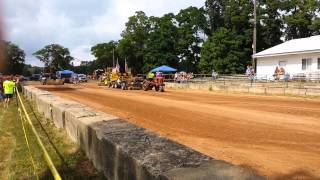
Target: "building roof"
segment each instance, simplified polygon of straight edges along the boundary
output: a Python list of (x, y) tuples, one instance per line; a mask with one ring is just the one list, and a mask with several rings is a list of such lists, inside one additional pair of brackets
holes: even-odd
[(278, 56), (294, 54), (298, 54), (309, 53), (320, 52), (320, 35), (316, 35), (318, 36), (313, 36), (306, 38), (296, 39), (287, 41), (283, 43), (270, 48), (260, 52), (253, 55), (254, 58), (265, 57)]

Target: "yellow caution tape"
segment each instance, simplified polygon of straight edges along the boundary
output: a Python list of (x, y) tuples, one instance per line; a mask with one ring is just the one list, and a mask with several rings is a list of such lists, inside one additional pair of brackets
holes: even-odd
[(32, 155), (29, 142), (26, 132), (26, 131), (23, 120), (25, 120), (26, 122), (26, 120), (23, 116), (20, 108), (18, 108), (19, 113), (22, 126), (26, 142), (28, 150), (28, 152), (30, 157), (31, 163), (32, 161), (33, 171), (34, 175), (38, 178), (36, 179), (39, 180), (39, 178), (36, 172), (36, 167), (35, 162)]
[(20, 95), (18, 90), (16, 87), (16, 92), (17, 96), (22, 108), (24, 114), (27, 120), (27, 121), (31, 128), (33, 132), (36, 137), (38, 143), (40, 147), (43, 152), (44, 157), (51, 172), (55, 180), (60, 180), (62, 179), (57, 170), (48, 153), (44, 145), (41, 140), (41, 139), (36, 130), (30, 118), (28, 113), (27, 112)]

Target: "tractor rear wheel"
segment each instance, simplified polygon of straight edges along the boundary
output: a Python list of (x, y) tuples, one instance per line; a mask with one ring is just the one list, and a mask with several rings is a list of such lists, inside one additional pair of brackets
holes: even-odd
[(149, 83), (145, 83), (142, 85), (142, 89), (145, 91), (148, 91), (149, 87)]
[(164, 86), (160, 86), (160, 92), (164, 92)]

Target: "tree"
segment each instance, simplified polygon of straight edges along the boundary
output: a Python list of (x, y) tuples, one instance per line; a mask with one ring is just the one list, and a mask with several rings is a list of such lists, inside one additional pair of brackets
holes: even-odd
[(78, 73), (81, 74), (91, 74), (95, 71), (94, 70), (101, 68), (102, 67), (98, 65), (97, 60), (93, 60), (95, 61), (82, 61), (80, 65), (79, 66), (75, 66), (73, 67), (73, 71)]
[(205, 3), (205, 11), (208, 18), (208, 24), (209, 26), (205, 31), (208, 36), (211, 36), (216, 30), (224, 25), (224, 19), (223, 17), (225, 5), (226, 0), (206, 0)]
[(281, 2), (278, 0), (260, 0), (258, 4), (258, 23), (257, 50), (260, 51), (271, 47), (279, 44), (282, 42), (281, 38), (283, 34), (281, 30), (283, 29), (283, 22), (281, 18)]
[(313, 21), (311, 25), (308, 27), (313, 31), (313, 35), (320, 35), (320, 17), (316, 17)]
[(318, 23), (313, 21), (317, 19), (317, 13), (319, 13), (319, 7), (320, 5), (318, 0), (284, 0), (282, 5), (282, 9), (284, 13), (283, 18), (286, 27), (285, 28), (285, 38), (288, 40), (292, 39), (308, 37), (317, 32), (318, 29), (313, 28), (318, 26), (313, 26)]
[(34, 55), (41, 61), (45, 64), (46, 70), (52, 73), (53, 72), (64, 69), (71, 68), (71, 62), (74, 58), (71, 56), (69, 51), (68, 48), (66, 48), (58, 44), (50, 44), (52, 45), (48, 45), (43, 48), (39, 50), (32, 54)]
[(2, 46), (4, 47), (5, 61), (5, 67), (6, 67), (4, 71), (5, 74), (22, 74), (24, 66), (25, 58), (25, 52), (21, 49), (15, 44), (10, 42), (2, 41)]
[(29, 64), (26, 64), (23, 69), (23, 74), (22, 72), (23, 76), (24, 76), (28, 77), (32, 75), (33, 74), (40, 74), (43, 68), (41, 67), (33, 66)]
[(152, 25), (151, 31), (148, 39), (147, 39), (145, 51), (144, 56), (144, 61), (143, 72), (147, 72), (156, 66), (163, 65), (165, 64), (170, 66), (177, 67), (178, 65), (178, 53), (176, 50), (176, 46), (178, 39), (178, 33), (177, 27), (173, 24), (174, 18), (174, 14), (170, 13), (160, 18), (154, 17), (150, 17), (150, 21)]
[(149, 19), (145, 14), (145, 13), (141, 11), (137, 11), (134, 16), (131, 16), (126, 24), (126, 29), (121, 33), (122, 38), (119, 42), (119, 44), (117, 50), (117, 51), (122, 59), (126, 58), (129, 66), (131, 67), (133, 72), (137, 73), (141, 72), (144, 64), (144, 55), (146, 44), (146, 40), (148, 39), (150, 28), (150, 23)]
[(224, 28), (220, 28), (204, 43), (203, 48), (201, 54), (201, 59), (199, 65), (199, 69), (200, 67), (202, 73), (210, 73), (213, 69), (219, 73), (224, 74), (231, 74), (242, 73), (245, 69), (244, 65), (250, 61), (248, 58), (248, 51), (251, 49), (243, 49), (243, 42), (247, 40), (242, 36), (237, 34), (235, 31)]
[(189, 8), (181, 10), (175, 17), (178, 23), (178, 35), (177, 50), (179, 54), (180, 61), (179, 65), (179, 69), (189, 72), (197, 72), (198, 63), (200, 59), (201, 45), (204, 40), (201, 36), (202, 34), (204, 37), (204, 32), (206, 28), (206, 18), (204, 14), (204, 10), (201, 8), (199, 9), (195, 7), (189, 7)]
[(233, 73), (241, 73), (244, 71), (244, 67), (246, 63), (250, 62), (252, 53), (251, 46), (252, 48), (252, 33), (253, 25), (249, 22), (253, 15), (253, 4), (251, 1), (243, 0), (228, 1), (224, 0), (206, 0), (205, 8), (209, 22), (211, 31), (207, 40), (203, 45), (201, 52), (201, 56), (199, 66), (200, 71), (204, 73), (210, 73), (213, 69), (220, 73), (224, 73), (228, 74)]
[(117, 55), (116, 53), (117, 43), (113, 41), (111, 41), (107, 43), (101, 43), (96, 45), (91, 48), (91, 52), (93, 56), (95, 56), (98, 65), (103, 68), (110, 67), (114, 66), (113, 65), (113, 51), (115, 51), (115, 55), (116, 57)]

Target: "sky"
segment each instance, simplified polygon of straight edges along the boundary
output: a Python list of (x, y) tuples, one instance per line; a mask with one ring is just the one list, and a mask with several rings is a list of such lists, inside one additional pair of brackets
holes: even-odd
[(124, 30), (128, 17), (132, 16), (137, 11), (144, 11), (147, 16), (160, 16), (171, 12), (177, 14), (180, 10), (191, 6), (202, 7), (205, 0), (112, 0), (3, 0), (2, 4), (3, 6), (1, 14), (3, 15), (5, 39), (16, 44), (26, 52), (26, 63), (34, 65), (42, 66), (42, 63), (31, 54), (49, 44), (57, 43), (69, 48), (71, 55), (76, 58), (74, 64), (78, 65), (80, 61), (93, 60), (94, 58), (90, 53), (90, 48), (97, 43), (107, 42), (111, 40), (119, 40), (121, 32)]

